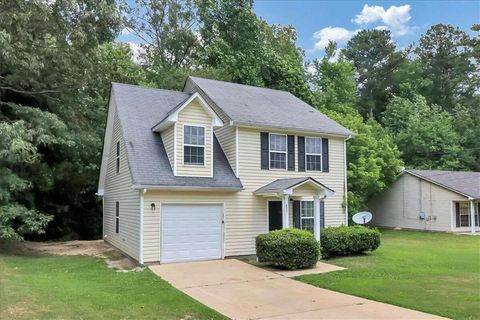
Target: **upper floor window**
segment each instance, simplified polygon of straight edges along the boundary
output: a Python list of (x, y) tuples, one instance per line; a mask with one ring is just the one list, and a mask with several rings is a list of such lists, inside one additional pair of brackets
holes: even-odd
[(306, 169), (310, 171), (322, 171), (322, 139), (318, 138), (306, 137), (305, 140), (305, 155)]
[(118, 141), (116, 145), (116, 173), (118, 174), (120, 170), (120, 142)]
[(287, 161), (287, 136), (285, 135), (270, 134), (269, 139), (269, 159), (271, 169), (286, 169)]
[(205, 157), (205, 128), (197, 126), (192, 126), (184, 125), (184, 164), (193, 165), (204, 165)]

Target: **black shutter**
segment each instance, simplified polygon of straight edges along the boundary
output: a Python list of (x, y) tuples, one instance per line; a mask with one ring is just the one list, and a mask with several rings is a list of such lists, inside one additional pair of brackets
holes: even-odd
[(301, 217), (300, 212), (300, 201), (293, 201), (293, 220), (294, 228), (299, 228), (301, 227), (300, 224)]
[(261, 169), (266, 170), (270, 169), (269, 168), (269, 141), (269, 134), (266, 132), (262, 132), (260, 133), (261, 143)]
[(295, 171), (295, 157), (294, 153), (295, 147), (295, 136), (291, 135), (288, 135), (287, 139), (288, 141), (288, 171)]
[(325, 207), (324, 202), (322, 199), (320, 202), (320, 228), (324, 228), (325, 226)]
[(329, 172), (329, 143), (328, 139), (322, 138), (322, 171), (325, 172)]
[(298, 142), (298, 171), (305, 171), (305, 137), (301, 136), (299, 136), (298, 138), (297, 136)]
[(460, 205), (457, 201), (455, 204), (456, 216), (456, 227), (460, 227)]

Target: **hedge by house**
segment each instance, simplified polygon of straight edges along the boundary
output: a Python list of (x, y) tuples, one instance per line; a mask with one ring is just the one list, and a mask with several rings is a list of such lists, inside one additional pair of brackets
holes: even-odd
[(259, 262), (263, 262), (282, 269), (300, 269), (314, 266), (318, 260), (320, 255), (319, 244), (314, 237), (312, 233), (304, 230), (296, 229), (282, 229), (259, 235), (256, 239), (256, 251)]
[(377, 229), (364, 227), (365, 226), (341, 226), (339, 227), (329, 227), (322, 230), (321, 239), (320, 244), (323, 258), (328, 258), (334, 256), (342, 256), (362, 253), (368, 251), (374, 251), (380, 246), (380, 233)]

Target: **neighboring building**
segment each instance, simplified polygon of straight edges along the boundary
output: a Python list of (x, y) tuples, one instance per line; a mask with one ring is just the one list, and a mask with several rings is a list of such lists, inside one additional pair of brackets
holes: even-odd
[(373, 217), (371, 224), (376, 226), (395, 227), (424, 230), (458, 232), (472, 232), (479, 231), (480, 191), (480, 172), (464, 172), (429, 170), (405, 170), (385, 193), (374, 198), (369, 201), (369, 207), (372, 211)]
[(311, 230), (319, 238), (320, 227), (347, 224), (346, 208), (342, 207), (346, 192), (346, 140), (352, 136), (351, 132), (288, 92), (255, 87), (193, 77), (188, 77), (183, 92), (157, 89), (114, 83), (111, 90), (98, 192), (103, 198), (104, 239), (141, 263), (218, 259), (230, 256), (255, 254), (255, 237), (270, 230), (295, 226)]

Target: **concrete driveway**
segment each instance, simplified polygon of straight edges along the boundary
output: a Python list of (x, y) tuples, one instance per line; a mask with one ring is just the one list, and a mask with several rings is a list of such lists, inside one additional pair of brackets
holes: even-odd
[(441, 317), (373, 301), (312, 286), (234, 259), (159, 265), (149, 267), (153, 272), (180, 290), (204, 304), (233, 319), (413, 319), (442, 319)]

